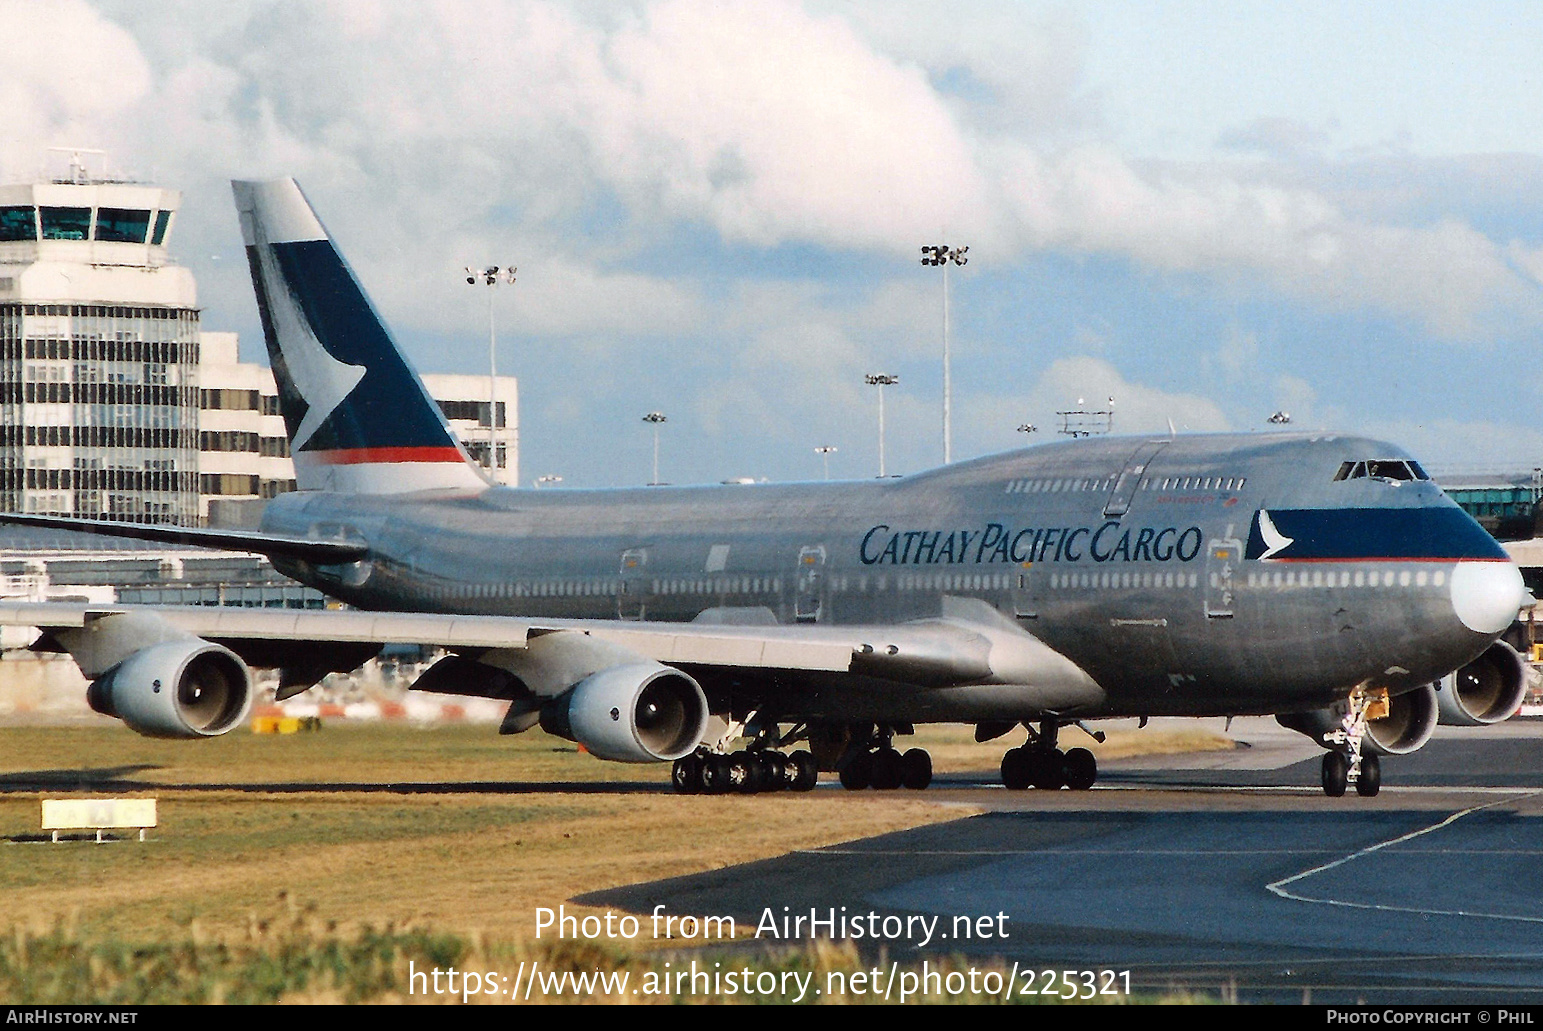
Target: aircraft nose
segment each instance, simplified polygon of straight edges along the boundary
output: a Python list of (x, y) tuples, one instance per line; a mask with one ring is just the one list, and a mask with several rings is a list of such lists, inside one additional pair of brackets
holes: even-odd
[(1465, 626), (1478, 633), (1492, 635), (1504, 631), (1516, 618), (1527, 597), (1527, 592), (1517, 565), (1510, 561), (1458, 562), (1452, 573), (1450, 589), (1454, 612)]

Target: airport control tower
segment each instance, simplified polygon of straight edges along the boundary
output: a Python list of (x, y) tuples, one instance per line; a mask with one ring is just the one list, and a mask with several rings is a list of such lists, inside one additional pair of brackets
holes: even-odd
[(198, 359), (199, 317), (193, 273), (171, 261), (166, 248), (180, 198), (178, 191), (91, 175), (77, 152), (65, 177), (0, 187), (0, 510), (137, 521), (194, 523), (198, 515)]

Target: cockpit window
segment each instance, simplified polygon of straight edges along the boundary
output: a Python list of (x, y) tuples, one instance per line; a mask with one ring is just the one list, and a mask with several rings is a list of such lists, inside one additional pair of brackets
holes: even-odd
[(1334, 481), (1365, 478), (1374, 478), (1392, 481), (1429, 480), (1429, 476), (1417, 462), (1402, 460), (1369, 460), (1365, 461), (1347, 461), (1342, 464), (1334, 477)]

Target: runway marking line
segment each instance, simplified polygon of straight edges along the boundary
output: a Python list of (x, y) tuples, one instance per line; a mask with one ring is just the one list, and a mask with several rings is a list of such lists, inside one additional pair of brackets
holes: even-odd
[[(1328, 863), (1317, 866), (1266, 885), (1266, 889), (1280, 898), (1294, 901), (1375, 911), (1506, 920), (1530, 923), (1543, 923), (1543, 917), (1453, 910), (1430, 909), (1356, 902), (1333, 898), (1317, 898), (1298, 894), (1286, 889), (1287, 885), (1335, 868), (1389, 847), (1444, 829), (1464, 817), (1500, 804), (1506, 800), (1502, 799), (1461, 810), (1430, 826), (1367, 847)], [(1527, 797), (1534, 797), (1543, 793), (1533, 792)]]
[[(1145, 848), (1111, 849), (903, 850), (870, 850), (832, 847), (794, 850), (791, 854), (803, 855), (858, 856), (1028, 856), (1041, 855), (1074, 856), (1146, 855), (1157, 856), (1260, 856), (1334, 854), (1335, 850), (1328, 848), (1278, 849), (1155, 849)], [(1411, 849), (1402, 854), (1417, 855), (1534, 856), (1543, 854), (1543, 849)]]

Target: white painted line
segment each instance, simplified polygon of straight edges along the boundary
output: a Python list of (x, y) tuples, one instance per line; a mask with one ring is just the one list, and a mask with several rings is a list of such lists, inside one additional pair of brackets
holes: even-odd
[(1503, 799), (1458, 811), (1445, 819), (1422, 829), (1373, 845), (1335, 860), (1266, 885), (1267, 890), (1280, 897), (1287, 900), (1365, 910), (1414, 914), (1484, 918), (1543, 924), (1543, 917), (1455, 910), (1430, 909), (1357, 902), (1333, 898), (1318, 898), (1297, 894), (1288, 890), (1285, 886), (1320, 873), (1325, 872), (1394, 845), (1446, 828), (1465, 816), (1501, 804)]

